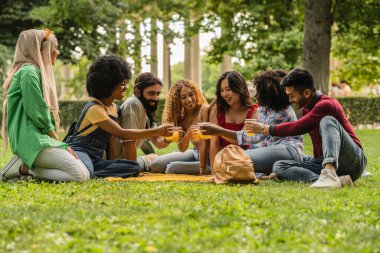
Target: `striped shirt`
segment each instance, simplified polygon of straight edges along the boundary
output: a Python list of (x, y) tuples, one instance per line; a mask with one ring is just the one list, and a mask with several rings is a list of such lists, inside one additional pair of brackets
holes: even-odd
[[(303, 144), (303, 139), (302, 135), (289, 136), (285, 137), (281, 137), (268, 135), (256, 134), (253, 136), (248, 136), (244, 130), (237, 132), (237, 139), (239, 145), (246, 145), (253, 146), (259, 142), (261, 147), (267, 147), (278, 144), (282, 144), (288, 147), (290, 146), (294, 149), (302, 156)], [(296, 121), (297, 119), (293, 109), (290, 105), (288, 108), (278, 111), (276, 111), (265, 106), (260, 106), (259, 111), (258, 122), (267, 125), (275, 125), (286, 122)]]

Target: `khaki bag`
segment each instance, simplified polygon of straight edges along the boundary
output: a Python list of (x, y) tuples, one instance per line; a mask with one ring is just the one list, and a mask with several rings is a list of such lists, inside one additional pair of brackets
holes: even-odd
[(215, 175), (214, 179), (215, 183), (219, 184), (234, 183), (257, 183), (258, 181), (254, 173), (253, 163), (249, 156), (245, 152), (242, 148), (236, 145), (231, 144), (219, 151), (215, 157), (214, 164), (214, 169)]

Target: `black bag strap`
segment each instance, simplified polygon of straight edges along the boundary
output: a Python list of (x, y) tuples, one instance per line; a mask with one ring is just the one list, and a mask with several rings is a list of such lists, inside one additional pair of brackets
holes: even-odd
[(101, 105), (105, 110), (108, 116), (108, 112), (107, 110), (103, 105), (98, 102), (94, 100), (89, 102), (85, 106), (82, 111), (79, 119), (75, 127), (75, 130), (73, 136), (76, 136), (84, 132), (93, 126), (93, 124), (91, 123), (79, 131), (78, 130), (79, 127), (81, 123), (85, 117), (86, 114), (90, 107), (97, 104), (97, 105)]

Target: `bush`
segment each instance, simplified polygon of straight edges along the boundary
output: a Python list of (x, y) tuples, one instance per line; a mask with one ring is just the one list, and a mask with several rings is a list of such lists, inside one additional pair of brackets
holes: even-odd
[(346, 114), (348, 118), (353, 126), (357, 126), (360, 124), (369, 124), (380, 123), (380, 97), (341, 97), (337, 99), (343, 107)]
[[(369, 124), (380, 123), (380, 97), (342, 97), (337, 99), (342, 105), (346, 114), (353, 126), (357, 126), (360, 124)], [(60, 101), (61, 119), (61, 125), (65, 130), (69, 127), (73, 121), (77, 121), (86, 101)], [(161, 118), (165, 101), (165, 99), (160, 99), (158, 107), (157, 116), (159, 125), (161, 122)], [(209, 103), (213, 99), (208, 99)], [(300, 113), (298, 111), (297, 115)]]

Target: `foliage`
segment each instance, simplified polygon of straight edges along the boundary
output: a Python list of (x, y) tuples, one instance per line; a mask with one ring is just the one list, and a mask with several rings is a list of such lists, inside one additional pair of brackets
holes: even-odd
[[(220, 68), (219, 64), (211, 63), (209, 61), (207, 56), (202, 56), (201, 60), (202, 70), (202, 90), (203, 94), (207, 97), (213, 97), (214, 95), (216, 83), (219, 77), (220, 73)], [(179, 63), (173, 65), (171, 68), (171, 72), (172, 78), (171, 76), (172, 83), (173, 83), (184, 78), (184, 63), (182, 62), (177, 62)]]
[[(0, 3), (0, 70), (0, 84), (2, 84), (5, 78), (13, 59), (13, 55), (15, 46), (18, 38), (19, 33), (24, 30), (33, 28), (41, 25), (42, 23), (31, 20), (28, 14), (33, 7), (45, 4), (48, 0), (38, 0), (34, 1), (20, 0), (2, 0)], [(1, 95), (0, 103), (3, 99)], [(2, 90), (0, 93), (2, 94)]]
[(378, 42), (380, 39), (380, 23), (378, 18), (380, 11), (380, 5), (378, 1), (370, 0), (363, 1), (356, 0), (352, 1), (341, 1), (335, 21), (334, 32), (332, 51), (333, 56), (339, 60), (341, 64), (337, 71), (331, 73), (335, 79), (344, 79), (349, 80), (354, 89), (358, 89), (364, 86), (372, 86), (380, 83), (380, 45)]
[(217, 81), (220, 75), (220, 64), (211, 63), (209, 60), (209, 57), (205, 56), (203, 56), (201, 60), (202, 62), (202, 90), (206, 98), (213, 98), (215, 94), (215, 90)]
[(32, 1), (24, 0), (2, 0), (0, 3), (0, 44), (1, 44), (9, 48), (13, 51), (17, 41), (19, 33), (24, 30), (35, 28), (43, 24), (39, 21), (32, 20), (29, 16), (29, 12), (32, 8), (46, 4), (49, 0), (36, 0)]
[(100, 53), (115, 52), (116, 34), (116, 22), (121, 14), (124, 10), (123, 6), (120, 6), (113, 1), (105, 0), (76, 0), (74, 5), (72, 0), (50, 0), (48, 5), (35, 8), (31, 11), (30, 15), (33, 19), (41, 21), (46, 26), (50, 27), (56, 34), (60, 43), (59, 47), (62, 53), (61, 59), (71, 62), (75, 62), (80, 55), (85, 55), (91, 59), (96, 58)]
[(341, 80), (343, 79), (348, 80), (353, 88), (357, 90), (364, 86), (374, 86), (380, 83), (380, 48), (370, 48), (366, 47), (367, 41), (363, 40), (363, 38), (357, 35), (351, 34), (345, 34), (347, 35), (336, 37), (333, 41), (333, 48), (332, 52), (333, 56), (339, 60), (340, 64), (337, 69), (332, 73), (333, 79)]
[(354, 126), (358, 126), (360, 124), (367, 124), (380, 123), (380, 96), (368, 97), (342, 97), (336, 98), (341, 104), (346, 114), (350, 121)]
[(70, 95), (69, 93), (70, 98), (72, 96), (76, 96), (74, 97), (79, 98), (83, 96), (83, 91), (85, 90), (86, 84), (86, 76), (88, 72), (89, 66), (91, 65), (91, 61), (85, 56), (82, 56), (79, 61), (71, 66), (71, 70), (73, 73), (73, 78), (69, 79), (67, 82), (67, 86), (71, 88), (72, 89)]
[[(113, 183), (95, 179), (85, 183), (56, 183), (36, 182), (0, 183), (0, 250), (6, 252), (181, 252), (351, 252), (353, 248), (357, 252), (379, 252), (379, 217), (380, 201), (378, 197), (378, 185), (380, 181), (380, 159), (377, 155), (380, 131), (358, 131), (359, 137), (364, 144), (368, 158), (368, 169), (374, 173), (374, 177), (357, 180), (356, 187), (331, 190), (317, 190), (308, 188), (307, 184), (284, 182), (263, 182), (256, 186), (246, 185), (221, 186), (197, 183), (127, 182)], [(5, 157), (0, 158), (1, 167), (10, 157), (9, 150)], [(308, 151), (311, 147), (310, 140), (306, 138)]]
[[(11, 50), (7, 47), (3, 45), (0, 44), (0, 85), (2, 85), (5, 79), (10, 66), (11, 66), (11, 59), (12, 55)], [(1, 86), (0, 89), (0, 120), (2, 119), (2, 115), (3, 99), (3, 90)], [(1, 126), (1, 122), (0, 124)]]
[[(241, 1), (235, 0), (230, 2), (212, 1), (215, 5), (211, 8), (217, 16), (220, 17), (220, 26), (222, 30), (222, 34), (219, 38), (215, 38), (212, 43), (213, 48), (210, 52), (211, 59), (220, 63), (223, 54), (229, 54), (247, 62), (255, 61), (261, 58), (262, 62), (256, 64), (263, 67), (265, 69), (269, 67), (280, 68), (284, 68), (281, 66), (272, 66), (278, 59), (271, 62), (270, 57), (286, 59), (291, 66), (298, 62), (301, 50), (302, 18), (302, 11), (298, 1), (276, 0), (278, 1)], [(288, 14), (293, 12), (293, 16)]]

